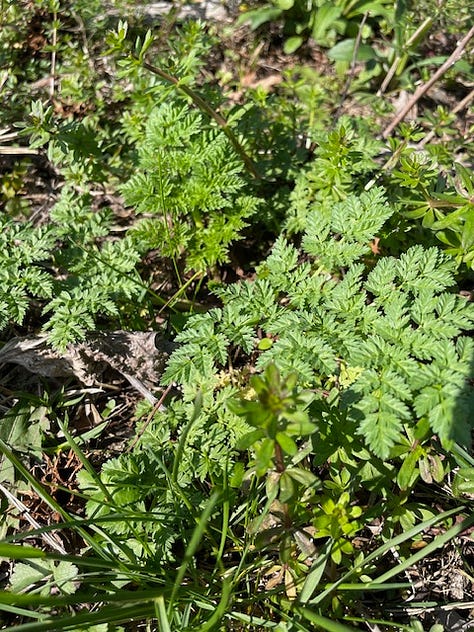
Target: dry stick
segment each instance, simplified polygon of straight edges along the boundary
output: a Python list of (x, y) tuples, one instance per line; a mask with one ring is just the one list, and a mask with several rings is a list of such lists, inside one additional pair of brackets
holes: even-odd
[(203, 111), (216, 121), (230, 141), (236, 151), (243, 161), (249, 173), (257, 179), (261, 178), (252, 160), (229, 127), (226, 119), (217, 112), (198, 94), (186, 85), (180, 83), (180, 80), (159, 68), (147, 62), (143, 61), (141, 63), (144, 68), (168, 82), (174, 85), (191, 99), (197, 107)]
[(39, 150), (21, 147), (14, 147), (0, 146), (0, 155), (37, 155), (40, 153)]
[(155, 415), (159, 410), (164, 410), (163, 403), (166, 397), (172, 388), (172, 384), (170, 384), (165, 390), (162, 394), (159, 400), (155, 403), (146, 420), (143, 426), (137, 434), (134, 439), (130, 445), (125, 452), (131, 452), (145, 432)]
[[(6, 145), (0, 145), (0, 155), (35, 155), (39, 154), (39, 150), (21, 147), (13, 147)], [(18, 138), (18, 132), (9, 132), (9, 128), (5, 128), (0, 130), (0, 142), (14, 140)]]
[[(27, 506), (18, 499), (6, 488), (0, 483), (0, 490), (9, 501), (22, 513), (22, 516), (34, 529), (41, 530), (42, 526), (35, 520)], [(55, 532), (50, 533), (46, 532), (41, 533), (41, 537), (52, 549), (57, 551), (61, 554), (66, 555), (67, 553), (61, 541)]]
[(466, 36), (461, 40), (456, 48), (450, 56), (425, 84), (419, 86), (410, 100), (406, 104), (397, 114), (391, 123), (385, 129), (382, 134), (383, 139), (389, 137), (398, 124), (403, 120), (411, 109), (419, 100), (434, 84), (441, 77), (461, 58), (468, 43), (474, 35), (474, 26), (472, 26)]
[(354, 77), (357, 58), (358, 53), (362, 37), (362, 31), (366, 21), (368, 17), (369, 12), (365, 12), (361, 21), (355, 42), (354, 43), (354, 47), (349, 74), (345, 84), (341, 98), (337, 109), (334, 116), (334, 125), (335, 125), (339, 117), (342, 108), (347, 96), (349, 89)]
[(51, 58), (51, 70), (50, 85), (49, 90), (51, 99), (54, 97), (55, 87), (56, 59), (57, 53), (56, 54), (57, 40), (57, 12), (53, 12), (53, 22), (54, 26), (53, 31), (53, 36)]
[[(452, 114), (456, 114), (465, 109), (470, 102), (474, 99), (474, 89), (463, 98), (452, 111)], [(432, 140), (435, 135), (435, 131), (432, 130), (416, 145), (420, 148), (424, 147), (428, 142)]]

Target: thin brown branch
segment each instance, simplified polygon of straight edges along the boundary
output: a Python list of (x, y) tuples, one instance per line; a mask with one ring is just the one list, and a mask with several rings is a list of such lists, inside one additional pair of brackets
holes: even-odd
[(146, 420), (144, 424), (136, 435), (131, 444), (127, 448), (126, 452), (130, 453), (144, 434), (147, 428), (153, 419), (157, 412), (164, 410), (163, 403), (171, 389), (173, 385), (169, 385), (164, 391), (159, 399), (155, 403)]
[(357, 36), (354, 43), (354, 48), (351, 63), (350, 69), (343, 91), (341, 98), (334, 117), (334, 123), (336, 123), (339, 117), (341, 110), (346, 99), (349, 91), (350, 86), (354, 78), (357, 59), (357, 55), (360, 47), (362, 36), (362, 31), (369, 14), (369, 12), (365, 12), (361, 21), (358, 31)]
[(40, 152), (36, 149), (32, 149), (24, 147), (0, 146), (0, 155), (13, 155), (17, 156), (24, 155), (38, 155)]
[(57, 51), (57, 12), (55, 11), (53, 15), (53, 31), (52, 38), (51, 61), (51, 69), (50, 78), (49, 93), (51, 100), (54, 96), (55, 90), (55, 75), (56, 71)]
[(464, 37), (450, 56), (438, 69), (427, 82), (418, 87), (411, 99), (405, 105), (396, 115), (392, 121), (385, 129), (381, 135), (384, 139), (390, 136), (396, 127), (406, 116), (411, 109), (430, 88), (461, 58), (469, 41), (474, 37), (474, 26), (472, 26), (468, 33)]

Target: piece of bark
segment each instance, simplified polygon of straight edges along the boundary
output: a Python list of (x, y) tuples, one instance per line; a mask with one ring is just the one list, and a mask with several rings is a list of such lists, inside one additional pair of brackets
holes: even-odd
[(68, 345), (64, 352), (57, 351), (49, 345), (46, 334), (14, 338), (5, 344), (0, 351), (0, 363), (12, 363), (20, 365), (35, 374), (51, 378), (74, 377), (83, 384), (89, 387), (100, 382), (105, 371), (111, 368), (117, 371), (148, 399), (154, 403), (157, 399), (150, 393), (149, 389), (157, 386), (169, 355), (174, 348), (174, 344), (162, 338), (155, 332), (138, 332), (114, 331), (112, 332), (90, 332), (84, 341)]

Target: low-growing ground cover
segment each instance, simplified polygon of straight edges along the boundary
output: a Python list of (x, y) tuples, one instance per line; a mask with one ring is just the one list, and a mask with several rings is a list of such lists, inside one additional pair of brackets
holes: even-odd
[(4, 2), (0, 40), (2, 117), (0, 316), (1, 337), (0, 484), (1, 627), (25, 630), (409, 630), (469, 630), (473, 599), (474, 458), (472, 454), (474, 209), (472, 87), (472, 14), (462, 5), (320, 2), (233, 7), (225, 21), (188, 19), (193, 6), (177, 4), (161, 17), (141, 17), (128, 2)]

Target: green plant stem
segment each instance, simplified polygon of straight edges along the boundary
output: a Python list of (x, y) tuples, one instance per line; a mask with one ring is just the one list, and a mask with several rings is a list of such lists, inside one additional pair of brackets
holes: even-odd
[[(260, 179), (261, 177), (253, 161), (235, 135), (229, 126), (225, 118), (217, 112), (198, 94), (188, 86), (181, 83), (179, 79), (157, 67), (142, 60), (141, 64), (144, 68), (168, 82), (176, 86), (176, 88), (188, 96), (199, 109), (207, 114), (220, 126), (227, 137), (242, 160), (248, 172), (256, 179)], [(139, 59), (135, 56), (134, 59)]]
[(215, 505), (221, 497), (221, 492), (217, 491), (212, 494), (207, 503), (193, 532), (192, 536), (185, 552), (183, 561), (178, 570), (170, 597), (168, 608), (168, 616), (170, 616), (173, 608), (174, 601), (183, 581), (187, 569), (207, 528), (207, 524)]
[(408, 145), (408, 142), (405, 138), (400, 144), (394, 152), (390, 156), (386, 162), (382, 165), (379, 171), (376, 176), (369, 181), (364, 187), (364, 191), (368, 191), (377, 183), (384, 173), (395, 167), (399, 160), (400, 156)]
[[(381, 96), (385, 92), (397, 71), (400, 73), (399, 65), (402, 60), (402, 56), (399, 52), (395, 57), (377, 93), (377, 96)], [(434, 18), (432, 17), (427, 17), (424, 21), (406, 42), (403, 48), (404, 53), (417, 41), (419, 37), (425, 34), (433, 24)]]
[[(175, 294), (171, 297), (163, 304), (158, 313), (160, 314), (169, 306), (171, 307), (176, 304), (176, 302), (179, 296), (184, 293), (187, 288), (200, 276), (201, 272), (195, 272), (185, 283), (181, 285)], [(188, 307), (193, 308), (195, 304), (195, 301), (190, 301)], [(186, 303), (188, 302), (186, 299)]]

